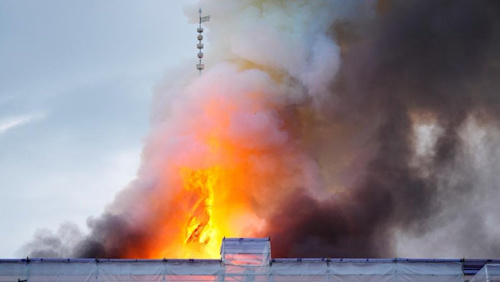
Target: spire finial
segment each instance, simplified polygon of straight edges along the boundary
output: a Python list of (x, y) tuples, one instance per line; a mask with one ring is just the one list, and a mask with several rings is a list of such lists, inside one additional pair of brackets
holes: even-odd
[(203, 34), (203, 29), (201, 25), (204, 22), (206, 22), (210, 20), (210, 16), (208, 16), (202, 17), (202, 10), (200, 6), (199, 11), (199, 26), (197, 29), (198, 35), (197, 39), (199, 40), (197, 47), (199, 50), (197, 57), (199, 58), (199, 62), (196, 66), (199, 71), (199, 75), (201, 76), (201, 73), (204, 68), (204, 64), (202, 64), (202, 60), (203, 56), (202, 49), (204, 48), (204, 44), (202, 43), (203, 37), (202, 32)]

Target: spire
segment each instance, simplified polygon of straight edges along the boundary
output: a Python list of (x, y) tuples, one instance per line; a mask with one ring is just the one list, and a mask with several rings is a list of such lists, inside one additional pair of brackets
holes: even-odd
[(202, 43), (203, 37), (202, 32), (203, 34), (203, 29), (201, 25), (204, 22), (206, 22), (210, 20), (210, 16), (206, 16), (202, 17), (202, 10), (200, 6), (199, 11), (199, 26), (197, 29), (198, 34), (197, 38), (198, 40), (197, 49), (199, 49), (197, 56), (199, 58), (199, 62), (196, 66), (199, 71), (199, 75), (201, 76), (201, 73), (204, 68), (204, 64), (202, 64), (202, 60), (203, 56), (202, 49), (204, 48), (204, 44)]

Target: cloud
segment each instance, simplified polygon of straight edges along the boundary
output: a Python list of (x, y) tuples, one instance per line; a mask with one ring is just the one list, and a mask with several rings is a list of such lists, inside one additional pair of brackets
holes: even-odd
[(46, 115), (42, 114), (31, 114), (29, 115), (15, 116), (13, 117), (5, 118), (2, 120), (0, 120), (0, 135), (5, 133), (10, 130), (14, 128), (22, 126), (34, 121), (44, 119)]

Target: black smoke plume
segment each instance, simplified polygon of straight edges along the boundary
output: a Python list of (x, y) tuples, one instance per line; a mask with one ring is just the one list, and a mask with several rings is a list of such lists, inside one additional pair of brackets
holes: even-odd
[[(451, 218), (450, 211), (464, 209), (458, 214), (473, 231), (449, 232), (450, 247), (456, 249), (446, 254), (485, 256), (500, 256), (497, 236), (489, 237), (487, 225), (479, 213), (462, 202), (474, 201), (474, 193), (485, 193), (497, 199), (500, 191), (496, 182), (484, 191), (468, 172), (462, 170), (465, 146), (462, 133), (467, 122), (474, 118), (478, 126), (488, 124), (497, 131), (499, 123), (500, 99), (500, 1), (384, 1), (384, 7), (370, 23), (336, 23), (331, 29), (333, 36), (347, 41), (343, 50), (341, 67), (330, 88), (330, 101), (306, 124), (295, 124), (307, 128), (306, 133), (317, 140), (307, 143), (308, 148), (322, 163), (325, 173), (347, 178), (344, 190), (327, 198), (315, 199), (300, 193), (292, 195), (276, 209), (272, 217), (270, 233), (274, 255), (282, 257), (388, 257), (400, 255), (395, 245), (397, 231), (407, 232), (416, 238), (440, 228), (437, 223)], [(431, 122), (440, 129), (435, 135), (435, 142), (418, 164), (414, 162), (416, 141), (414, 125), (418, 122)], [(335, 168), (327, 169), (338, 159), (351, 159), (351, 167), (343, 167), (340, 174)], [(427, 256), (443, 256), (430, 251)], [(499, 142), (488, 145), (498, 148)]]

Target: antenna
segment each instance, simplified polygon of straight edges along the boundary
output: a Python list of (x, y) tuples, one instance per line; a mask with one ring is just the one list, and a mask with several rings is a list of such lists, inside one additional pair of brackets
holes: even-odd
[(206, 16), (202, 17), (202, 10), (200, 7), (199, 12), (199, 26), (197, 29), (198, 34), (197, 38), (199, 42), (197, 45), (197, 49), (199, 49), (197, 56), (199, 58), (199, 62), (196, 66), (199, 71), (199, 75), (201, 76), (201, 73), (204, 68), (204, 64), (202, 64), (202, 60), (203, 56), (202, 49), (204, 48), (204, 44), (202, 43), (203, 37), (202, 32), (203, 34), (203, 29), (201, 25), (203, 22), (207, 22), (210, 20), (210, 16)]

